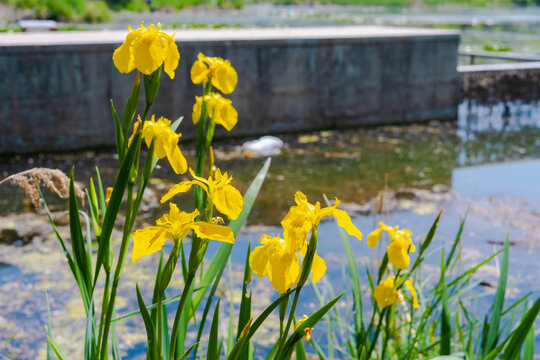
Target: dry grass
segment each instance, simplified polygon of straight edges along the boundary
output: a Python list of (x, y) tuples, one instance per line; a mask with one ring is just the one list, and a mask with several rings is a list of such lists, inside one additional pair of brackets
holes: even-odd
[[(69, 188), (70, 180), (68, 176), (58, 169), (42, 168), (35, 168), (14, 174), (0, 181), (0, 184), (10, 181), (16, 184), (22, 188), (28, 198), (37, 209), (40, 203), (40, 197), (38, 187), (42, 184), (48, 189), (63, 198), (68, 198), (69, 194)], [(75, 184), (75, 189), (76, 195), (83, 204), (85, 196), (83, 191), (79, 185)]]

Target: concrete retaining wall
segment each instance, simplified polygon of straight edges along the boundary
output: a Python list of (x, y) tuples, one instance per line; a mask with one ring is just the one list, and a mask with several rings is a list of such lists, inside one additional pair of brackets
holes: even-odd
[[(249, 135), (398, 122), (456, 117), (460, 81), (456, 70), (459, 35), (453, 32), (436, 30), (371, 27), (325, 28), (205, 30), (186, 30), (175, 33), (181, 56), (174, 81), (164, 75), (157, 101), (151, 112), (175, 120), (181, 113), (187, 118), (180, 130), (186, 138), (194, 138), (195, 129), (191, 122), (191, 109), (195, 95), (199, 95), (201, 88), (192, 84), (189, 77), (189, 70), (198, 52), (229, 59), (239, 73), (239, 84), (231, 97), (239, 115), (239, 123), (230, 135)], [(131, 90), (134, 74), (121, 74), (114, 68), (111, 58), (113, 51), (124, 40), (125, 32), (68, 32), (49, 34), (5, 34), (0, 36), (0, 153), (61, 150), (114, 145), (114, 129), (108, 101), (112, 99), (120, 112)]]
[(520, 100), (524, 102), (536, 101), (540, 100), (540, 62), (535, 61), (533, 62), (510, 63), (477, 65), (469, 65), (457, 67), (462, 81), (461, 90), (462, 98), (484, 103), (495, 103), (507, 101)]

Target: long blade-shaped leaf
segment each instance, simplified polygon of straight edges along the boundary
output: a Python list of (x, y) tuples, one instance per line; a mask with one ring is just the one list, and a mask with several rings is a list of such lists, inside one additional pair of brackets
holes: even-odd
[(485, 356), (495, 347), (497, 339), (499, 335), (499, 327), (501, 316), (503, 309), (506, 287), (508, 268), (509, 246), (509, 239), (507, 235), (503, 251), (503, 255), (499, 277), (499, 282), (494, 303), (491, 310), (491, 318), (489, 322), (489, 329), (486, 342), (485, 341), (484, 356)]
[(293, 351), (295, 346), (297, 342), (301, 340), (305, 333), (305, 329), (314, 327), (322, 318), (335, 304), (342, 296), (344, 294), (342, 293), (336, 297), (329, 302), (314, 313), (298, 326), (295, 330), (289, 337), (285, 343), (283, 347), (283, 351), (280, 359), (288, 359)]
[(103, 223), (101, 236), (99, 244), (94, 277), (94, 284), (96, 283), (105, 255), (109, 249), (112, 231), (119, 211), (125, 189), (127, 185), (129, 178), (131, 167), (135, 159), (137, 152), (138, 145), (141, 136), (141, 132), (138, 132), (135, 136), (130, 146), (116, 178)]
[(218, 334), (219, 318), (219, 314), (220, 302), (221, 298), (219, 298), (216, 305), (211, 326), (209, 337), (207, 353), (207, 360), (219, 360), (218, 345)]
[(149, 359), (159, 359), (159, 346), (157, 343), (157, 337), (155, 332), (155, 328), (150, 315), (146, 307), (138, 286), (136, 284), (137, 299), (140, 311), (145, 325), (147, 336), (147, 348)]
[[(91, 249), (86, 250), (85, 242), (83, 236), (81, 224), (79, 216), (79, 212), (76, 194), (75, 191), (73, 168), (70, 175), (69, 206), (69, 217), (71, 241), (72, 249), (76, 266), (78, 267), (83, 278), (87, 290), (92, 289), (91, 272), (91, 265), (88, 261), (89, 257), (87, 252), (91, 251)], [(84, 305), (88, 308), (88, 303)]]

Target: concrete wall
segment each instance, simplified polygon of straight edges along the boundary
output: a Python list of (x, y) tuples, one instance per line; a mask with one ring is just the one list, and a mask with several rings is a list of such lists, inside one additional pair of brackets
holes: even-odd
[(458, 67), (461, 79), (461, 98), (471, 100), (486, 104), (518, 100), (525, 102), (537, 101), (540, 100), (540, 61), (531, 62), (467, 65)]
[[(177, 32), (176, 37), (181, 53), (180, 65), (172, 82), (164, 73), (159, 94), (152, 113), (174, 119), (183, 114), (186, 118), (180, 129), (185, 137), (193, 138), (196, 129), (191, 123), (191, 107), (201, 88), (190, 83), (189, 70), (198, 52), (229, 59), (239, 73), (239, 84), (231, 97), (239, 115), (239, 123), (230, 135), (249, 135), (398, 122), (409, 122), (428, 119), (452, 118), (456, 116), (459, 88), (458, 74), (456, 68), (459, 34), (445, 31), (367, 27), (265, 30), (191, 31)], [(123, 40), (125, 33), (119, 32), (70, 34), (30, 35), (22, 34), (0, 35), (0, 153), (75, 149), (114, 144), (114, 129), (108, 101), (112, 99), (120, 112), (131, 90), (134, 74), (120, 74), (113, 65), (111, 58), (113, 51)]]

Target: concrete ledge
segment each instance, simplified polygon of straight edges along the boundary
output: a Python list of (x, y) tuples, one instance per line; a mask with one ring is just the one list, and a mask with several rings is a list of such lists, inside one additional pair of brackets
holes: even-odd
[[(194, 138), (196, 128), (191, 125), (191, 110), (195, 95), (199, 95), (201, 87), (191, 84), (189, 70), (199, 51), (211, 56), (228, 58), (238, 71), (240, 83), (231, 97), (239, 115), (239, 124), (230, 134), (236, 136), (295, 131), (456, 117), (460, 81), (456, 70), (459, 33), (448, 31), (355, 26), (350, 27), (273, 29), (182, 30), (175, 34), (182, 55), (174, 81), (164, 75), (157, 101), (152, 110), (156, 115), (174, 119), (183, 114), (186, 118), (180, 130), (185, 138)], [(32, 151), (63, 150), (87, 147), (109, 146), (114, 144), (114, 128), (109, 106), (111, 98), (120, 113), (131, 90), (134, 74), (119, 74), (111, 60), (113, 50), (123, 42), (126, 32), (113, 31), (109, 32), (65, 32), (42, 34), (0, 34), (0, 121), (0, 153)], [(219, 131), (216, 136), (228, 136), (224, 131)]]
[(502, 101), (506, 101), (521, 100), (526, 102), (540, 100), (540, 62), (525, 62), (521, 63), (493, 64), (458, 66), (461, 78), (461, 92), (463, 98), (472, 99), (484, 103), (494, 103)]

